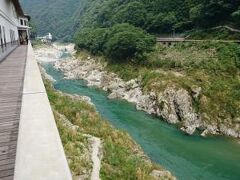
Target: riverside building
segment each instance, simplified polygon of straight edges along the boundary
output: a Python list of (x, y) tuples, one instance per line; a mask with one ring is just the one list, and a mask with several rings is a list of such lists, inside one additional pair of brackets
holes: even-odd
[(0, 0), (0, 60), (1, 60), (20, 44), (27, 44), (27, 43), (29, 36), (29, 29), (28, 21), (30, 20), (30, 16), (24, 14), (24, 13), (20, 4), (18, 0)]

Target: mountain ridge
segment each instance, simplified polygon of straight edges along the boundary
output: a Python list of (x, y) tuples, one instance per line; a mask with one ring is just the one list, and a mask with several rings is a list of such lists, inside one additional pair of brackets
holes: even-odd
[(240, 27), (240, 0), (219, 0), (206, 0), (202, 1), (198, 0), (174, 0), (170, 2), (165, 0), (154, 0), (150, 1), (146, 0), (94, 0), (90, 1), (84, 0), (43, 0), (39, 1), (35, 0), (20, 0), (25, 10), (30, 15), (37, 26), (38, 34), (41, 35), (51, 32), (56, 40), (70, 41), (78, 30), (87, 27), (101, 28), (110, 27), (116, 24), (128, 23), (134, 26), (139, 27), (152, 34), (173, 33), (173, 31), (180, 32), (196, 29), (209, 28), (221, 25), (230, 25), (234, 27)]
[(24, 9), (32, 18), (33, 24), (35, 24), (37, 29), (37, 34), (41, 36), (51, 32), (53, 35), (54, 40), (71, 41), (74, 34), (77, 30), (79, 26), (80, 20), (79, 22), (80, 17), (81, 9), (86, 1), (84, 0), (77, 1), (75, 0), (40, 0), (42, 1), (34, 0), (21, 0), (21, 3)]

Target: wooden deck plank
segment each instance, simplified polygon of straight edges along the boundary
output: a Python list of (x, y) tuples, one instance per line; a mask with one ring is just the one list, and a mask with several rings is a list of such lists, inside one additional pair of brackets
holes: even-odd
[[(5, 114), (8, 113), (8, 114), (17, 114), (17, 111), (20, 111), (15, 108), (9, 108), (5, 110), (2, 110), (0, 111), (0, 114)], [(19, 107), (20, 110), (20, 107)], [(16, 110), (17, 110), (17, 111)]]
[[(16, 152), (16, 145), (10, 145), (3, 148), (6, 148), (0, 151), (0, 156), (9, 155), (11, 157), (15, 156), (17, 154), (13, 154)], [(14, 143), (13, 141), (12, 144)]]
[(14, 131), (18, 132), (18, 126), (13, 127), (12, 125), (10, 126), (5, 126), (4, 129), (0, 130), (1, 134), (0, 135), (3, 133), (8, 132), (16, 132)]
[(9, 159), (13, 159), (14, 160), (16, 156), (14, 156), (14, 151), (12, 154), (8, 154), (2, 155), (0, 157), (0, 161), (3, 160)]
[(20, 46), (14, 50), (7, 58), (0, 62), (0, 180), (13, 180), (16, 152), (19, 123), (21, 107), (22, 95), (25, 66), (27, 51), (27, 46)]
[[(16, 111), (4, 111), (0, 112), (0, 117), (5, 116), (12, 115), (16, 115), (20, 114)], [(0, 133), (1, 133), (1, 132), (0, 131)]]
[(11, 134), (6, 134), (0, 137), (0, 143), (6, 142), (13, 141), (17, 140), (18, 133), (11, 133), (13, 134), (9, 133)]
[(3, 131), (7, 129), (8, 127), (10, 130), (11, 126), (12, 128), (16, 128), (17, 126), (17, 129), (19, 125), (19, 121), (17, 122), (11, 121), (13, 122), (5, 123), (1, 123), (0, 130), (1, 131)]
[(16, 134), (17, 136), (18, 132), (18, 130), (16, 127), (13, 131), (11, 128), (11, 131), (7, 131), (3, 132), (1, 130), (0, 137), (1, 138), (5, 136), (11, 135), (15, 135)]
[(0, 138), (0, 143), (6, 143), (12, 141), (17, 141), (17, 134), (13, 135), (8, 135)]
[(8, 120), (7, 122), (3, 121), (5, 122), (0, 121), (0, 131), (2, 126), (3, 127), (11, 125), (11, 126), (15, 125), (19, 123), (19, 118), (15, 119)]
[(0, 99), (0, 104), (2, 104), (6, 103), (4, 104), (8, 103), (12, 103), (16, 102), (19, 103), (20, 102), (21, 104), (21, 100), (20, 97), (13, 97), (11, 98), (4, 98)]
[(14, 168), (10, 169), (2, 170), (0, 172), (0, 178), (5, 178), (9, 176), (13, 176)]
[[(3, 159), (5, 160), (0, 160), (0, 170), (3, 169), (4, 169), (4, 167), (1, 166), (13, 164), (15, 163), (15, 159)], [(5, 168), (6, 170), (7, 168), (8, 167)], [(12, 166), (11, 167), (12, 169)]]
[(13, 175), (9, 175), (11, 176), (3, 177), (2, 176), (1, 180), (13, 180), (14, 176), (13, 178)]
[(18, 101), (16, 102), (21, 102), (21, 97), (17, 96), (13, 97), (4, 97), (0, 98), (0, 104), (5, 103), (14, 102)]
[(22, 107), (18, 104), (2, 104), (1, 107), (2, 110), (10, 108), (15, 108)]
[(0, 126), (0, 128), (1, 126), (0, 131), (2, 131), (2, 132), (8, 129), (10, 130), (14, 128), (18, 128), (18, 124), (19, 126), (18, 122), (16, 123), (6, 123)]
[[(15, 119), (15, 118), (19, 118), (19, 113), (18, 112), (15, 112), (15, 113), (13, 112), (11, 114), (0, 114), (0, 120), (4, 121), (5, 119), (9, 119), (12, 118)], [(14, 114), (13, 113), (14, 113)]]
[[(7, 121), (4, 119), (9, 119), (11, 117), (16, 117), (14, 116), (19, 115), (20, 111), (19, 113), (19, 109), (22, 107), (18, 106), (19, 107), (13, 106), (7, 106), (10, 107), (17, 107), (15, 108), (11, 108), (14, 110), (12, 112), (8, 113), (1, 113), (0, 116), (0, 122), (2, 120), (3, 121)], [(18, 117), (17, 117), (18, 119), (20, 118)]]
[(0, 143), (0, 156), (4, 154), (1, 153), (4, 153), (7, 149), (11, 149), (16, 147), (18, 145), (13, 143), (15, 142), (13, 141), (14, 140), (10, 141), (4, 144)]
[(10, 139), (8, 138), (12, 139), (16, 137), (17, 137), (18, 133), (19, 132), (13, 131), (9, 131), (11, 132), (7, 132), (1, 133), (0, 140), (0, 142), (5, 139)]

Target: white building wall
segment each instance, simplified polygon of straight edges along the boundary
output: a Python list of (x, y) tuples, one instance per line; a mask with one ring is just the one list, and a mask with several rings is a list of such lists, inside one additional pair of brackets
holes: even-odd
[(10, 30), (13, 30), (15, 34), (15, 40), (18, 40), (19, 39), (18, 34), (18, 28), (10, 23), (0, 16), (0, 25), (2, 29), (2, 38), (4, 38), (3, 35), (4, 37), (3, 32), (3, 27), (5, 27), (6, 40), (6, 44), (7, 43), (11, 42), (10, 35)]
[[(6, 44), (7, 43), (11, 42), (10, 35), (10, 30), (13, 30), (15, 35), (15, 40), (19, 40), (18, 31), (19, 22), (16, 11), (14, 6), (10, 0), (0, 0), (0, 25), (1, 27), (5, 27), (6, 40)], [(2, 33), (2, 38), (3, 36), (3, 31)]]

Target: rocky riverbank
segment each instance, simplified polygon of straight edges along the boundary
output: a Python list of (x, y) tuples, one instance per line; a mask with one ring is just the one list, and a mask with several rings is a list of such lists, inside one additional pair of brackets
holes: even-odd
[(41, 63), (53, 62), (58, 61), (61, 56), (65, 53), (67, 53), (74, 54), (75, 52), (74, 48), (74, 44), (64, 44), (54, 43), (51, 45), (44, 45), (44, 44), (39, 47), (35, 48), (34, 49), (35, 56), (37, 61)]
[[(157, 165), (152, 163), (150, 159), (145, 155), (141, 148), (133, 141), (129, 135), (114, 128), (99, 116), (95, 109), (95, 107), (90, 98), (86, 96), (72, 95), (56, 91), (52, 86), (50, 80), (45, 80), (45, 84), (54, 113), (54, 114), (69, 164), (74, 179), (90, 179), (95, 180), (100, 179), (100, 177), (115, 177), (122, 173), (125, 176), (139, 177), (138, 179), (143, 179), (141, 177), (146, 177), (146, 179), (167, 179), (175, 180), (176, 178), (168, 171)], [(126, 168), (124, 167), (129, 165), (130, 169)], [(112, 162), (112, 159), (117, 160)], [(122, 179), (127, 179), (126, 177)], [(45, 77), (44, 72), (43, 75)]]
[(149, 92), (143, 92), (141, 85), (142, 79), (140, 78), (131, 80), (126, 82), (114, 73), (105, 71), (105, 65), (89, 57), (83, 60), (75, 59), (70, 59), (62, 61), (56, 61), (54, 66), (57, 69), (62, 71), (67, 79), (82, 79), (86, 81), (88, 86), (94, 86), (103, 90), (109, 92), (109, 98), (112, 99), (117, 98), (126, 100), (135, 104), (138, 110), (142, 110), (150, 114), (155, 115), (164, 119), (171, 124), (178, 124), (181, 130), (188, 134), (193, 134), (196, 130), (200, 130), (202, 136), (211, 135), (218, 135), (220, 134), (238, 138), (240, 137), (239, 126), (230, 127), (226, 125), (222, 124), (221, 125), (205, 121), (201, 118), (208, 115), (196, 113), (193, 104), (194, 98), (198, 98), (201, 93), (201, 87), (195, 87), (191, 89), (191, 93), (185, 89), (174, 86), (175, 85), (169, 86), (163, 90), (159, 91), (153, 90)]

